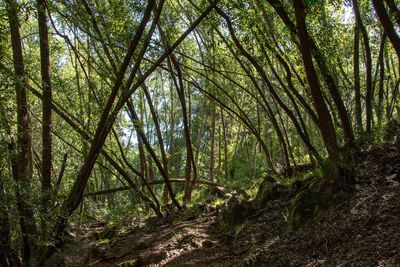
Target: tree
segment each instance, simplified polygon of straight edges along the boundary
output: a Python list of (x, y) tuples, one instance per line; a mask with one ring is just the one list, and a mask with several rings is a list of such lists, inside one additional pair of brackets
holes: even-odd
[(33, 212), (30, 192), (32, 172), (31, 137), (30, 120), (28, 110), (27, 96), (26, 92), (27, 82), (25, 71), (20, 33), (19, 28), (18, 9), (18, 5), (16, 1), (6, 0), (6, 6), (10, 30), (13, 58), (14, 71), (15, 75), (14, 83), (16, 95), (17, 115), (17, 140), (15, 146), (10, 148), (12, 154), (11, 158), (13, 169), (13, 174), (16, 184), (17, 205), (18, 207), (20, 224), (23, 242), (23, 262), (24, 266), (30, 266), (36, 246), (36, 234), (37, 234), (34, 215)]
[[(344, 190), (348, 187), (360, 149), (381, 141), (386, 125), (395, 125), (400, 86), (398, 54), (400, 45), (396, 27), (400, 25), (396, 0), (372, 1), (371, 9), (366, 1), (310, 1), (300, 0), (203, 1), (199, 0), (181, 1), (150, 0), (146, 1), (46, 1), (22, 2), (7, 0), (0, 8), (0, 174), (0, 223), (0, 258), (3, 265), (43, 265), (56, 249), (62, 247), (67, 229), (73, 231), (86, 224), (109, 222), (120, 224), (129, 216), (163, 217), (209, 199), (221, 193), (221, 186), (228, 190), (241, 189), (251, 192), (266, 176), (288, 185), (298, 178), (300, 171), (318, 168), (311, 174), (320, 180), (318, 190)], [(347, 4), (352, 4), (353, 12), (349, 12)]]
[(52, 100), (52, 90), (50, 66), (50, 58), (46, 7), (46, 0), (38, 0), (37, 3), (40, 46), (41, 64), (41, 70), (43, 94), (42, 105), (42, 164), (41, 168), (42, 182), (42, 210), (44, 217), (42, 220), (42, 234), (46, 237), (48, 217), (47, 219), (46, 216), (51, 205), (52, 185), (52, 110), (51, 106)]
[(309, 42), (305, 20), (305, 9), (302, 0), (293, 0), (293, 4), (296, 17), (296, 24), (298, 37), (300, 41), (300, 50), (302, 57), (309, 84), (314, 106), (318, 115), (318, 126), (328, 152), (331, 167), (332, 177), (334, 180), (339, 178), (340, 161), (336, 138), (335, 132), (333, 127), (333, 123), (321, 91), (318, 78), (313, 64), (310, 41)]

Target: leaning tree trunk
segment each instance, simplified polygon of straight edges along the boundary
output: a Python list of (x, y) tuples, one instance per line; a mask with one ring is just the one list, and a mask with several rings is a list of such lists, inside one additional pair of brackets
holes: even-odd
[(384, 6), (384, 4), (382, 0), (372, 0), (373, 5), (381, 23), (385, 31), (397, 54), (398, 58), (400, 58), (400, 39), (394, 28), (389, 16), (388, 15)]
[(386, 2), (387, 4), (391, 15), (395, 20), (398, 26), (399, 28), (400, 26), (400, 11), (397, 6), (395, 2), (392, 0), (386, 0)]
[(302, 0), (293, 0), (293, 4), (295, 11), (297, 30), (298, 37), (300, 41), (300, 49), (311, 93), (315, 109), (318, 115), (318, 126), (328, 152), (330, 163), (332, 178), (337, 179), (339, 176), (339, 168), (340, 162), (336, 138), (335, 132), (333, 128), (333, 124), (332, 119), (322, 93), (316, 71), (313, 64), (310, 41), (308, 37), (305, 21), (305, 9)]
[[(314, 40), (306, 30), (306, 37), (308, 41), (312, 55), (315, 60), (331, 96), (336, 107), (339, 115), (344, 132), (346, 143), (349, 149), (353, 149), (355, 145), (355, 141), (353, 131), (347, 111), (342, 98), (340, 94), (339, 89), (335, 80), (330, 70), (327, 65), (326, 61), (321, 52), (318, 48)], [(267, 0), (274, 9), (290, 32), (294, 36), (298, 35), (298, 30), (295, 25), (290, 18), (288, 14), (279, 0)]]

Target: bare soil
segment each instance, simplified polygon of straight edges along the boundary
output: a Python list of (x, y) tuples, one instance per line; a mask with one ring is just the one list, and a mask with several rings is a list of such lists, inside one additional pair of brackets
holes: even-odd
[(221, 232), (218, 227), (218, 219), (219, 209), (204, 208), (202, 214), (194, 218), (188, 218), (184, 221), (177, 215), (172, 215), (163, 220), (155, 219), (150, 220), (144, 225), (135, 228), (128, 233), (116, 238), (113, 243), (94, 246), (95, 242), (85, 242), (80, 249), (80, 257), (76, 256), (69, 264), (65, 261), (65, 266), (208, 266), (379, 266), (400, 266), (400, 159), (393, 145), (375, 145), (357, 155), (358, 166), (356, 182), (344, 202), (319, 213), (316, 217), (294, 232), (288, 234), (286, 216), (291, 201), (285, 196), (269, 202), (266, 206), (247, 218), (245, 222), (226, 232)]

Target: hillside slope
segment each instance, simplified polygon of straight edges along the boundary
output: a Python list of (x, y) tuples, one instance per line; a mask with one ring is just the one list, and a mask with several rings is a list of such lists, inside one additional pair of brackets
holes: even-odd
[(356, 182), (348, 198), (340, 204), (320, 212), (318, 216), (293, 233), (287, 234), (286, 212), (291, 200), (286, 196), (269, 202), (266, 207), (248, 216), (247, 220), (228, 231), (222, 232), (218, 228), (219, 208), (201, 207), (201, 215), (185, 216), (173, 215), (163, 220), (154, 219), (122, 236), (113, 236), (114, 241), (107, 244), (101, 244), (97, 241), (86, 242), (79, 250), (82, 257), (64, 257), (64, 264), (74, 266), (239, 266), (400, 266), (400, 160), (394, 147), (387, 145), (375, 145), (358, 155), (358, 170)]

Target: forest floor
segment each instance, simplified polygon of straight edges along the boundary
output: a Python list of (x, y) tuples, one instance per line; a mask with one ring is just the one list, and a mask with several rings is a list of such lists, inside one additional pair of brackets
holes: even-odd
[(93, 229), (86, 235), (81, 235), (84, 241), (72, 245), (64, 262), (66, 266), (201, 266), (400, 266), (400, 158), (396, 152), (395, 147), (387, 145), (374, 145), (357, 156), (358, 164), (356, 183), (347, 199), (339, 204), (318, 213), (316, 217), (294, 232), (288, 233), (285, 213), (290, 204), (290, 200), (286, 195), (268, 203), (265, 208), (249, 216), (245, 222), (228, 231), (222, 232), (218, 228), (219, 208), (204, 207), (199, 215), (183, 218), (179, 215), (172, 215), (164, 219), (151, 219), (126, 233), (114, 238), (113, 242), (102, 244), (93, 240)]

